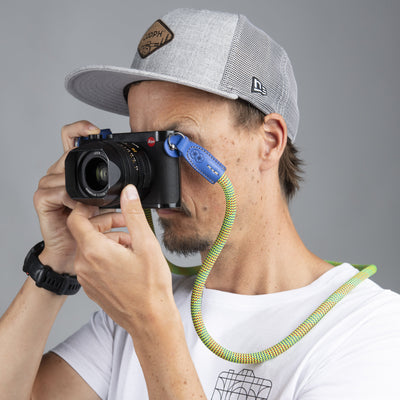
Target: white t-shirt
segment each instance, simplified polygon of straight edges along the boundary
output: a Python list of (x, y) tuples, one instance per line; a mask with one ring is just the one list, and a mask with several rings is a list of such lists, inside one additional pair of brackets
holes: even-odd
[[(362, 400), (400, 400), (400, 377), (398, 363), (400, 359), (400, 296), (388, 290), (384, 290), (370, 280), (363, 282), (340, 302), (300, 341), (280, 356), (258, 365), (237, 364), (220, 359), (204, 346), (195, 332), (190, 313), (190, 299), (194, 278), (177, 277), (174, 281), (175, 299), (183, 321), (187, 344), (208, 400), (236, 399), (267, 400)], [(357, 273), (356, 269), (347, 263), (330, 270), (308, 286), (290, 291), (255, 296), (239, 295), (206, 288), (203, 295), (203, 316), (207, 329), (215, 340), (228, 349), (239, 352), (252, 352), (262, 350), (279, 342), (290, 333), (314, 311), (332, 292)], [(94, 314), (91, 321), (53, 350), (74, 368), (102, 399), (117, 400), (143, 400), (148, 398), (145, 381), (129, 335), (102, 311)]]

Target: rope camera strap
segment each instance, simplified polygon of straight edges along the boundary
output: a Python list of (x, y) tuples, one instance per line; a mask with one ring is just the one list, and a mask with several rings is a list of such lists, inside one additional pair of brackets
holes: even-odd
[[(214, 340), (208, 332), (203, 321), (202, 310), (202, 296), (207, 278), (212, 269), (228, 238), (235, 219), (236, 209), (236, 199), (232, 183), (226, 175), (224, 166), (202, 147), (190, 141), (184, 135), (173, 135), (166, 145), (173, 156), (182, 156), (201, 174), (212, 183), (218, 182), (224, 192), (226, 200), (226, 209), (223, 223), (216, 240), (200, 267), (184, 268), (176, 266), (167, 260), (172, 272), (185, 275), (197, 274), (192, 293), (191, 302), (191, 313), (195, 329), (199, 337), (208, 349), (219, 357), (232, 362), (243, 364), (254, 364), (261, 363), (274, 358), (286, 351), (300, 340), (337, 304), (353, 289), (376, 272), (376, 265), (367, 266), (355, 265), (360, 271), (328, 297), (314, 312), (283, 340), (273, 346), (261, 351), (250, 353), (240, 353), (226, 349)], [(150, 210), (145, 210), (146, 216), (151, 227), (155, 231)], [(331, 264), (338, 265), (338, 263), (331, 262)]]

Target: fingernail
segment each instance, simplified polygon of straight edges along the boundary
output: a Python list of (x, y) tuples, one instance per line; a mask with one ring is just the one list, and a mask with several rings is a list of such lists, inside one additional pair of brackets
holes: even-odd
[(89, 131), (94, 132), (100, 132), (100, 129), (97, 127), (93, 125), (90, 125), (88, 129)]
[(128, 200), (137, 200), (139, 196), (138, 195), (137, 189), (132, 185), (127, 185), (125, 189), (125, 195)]

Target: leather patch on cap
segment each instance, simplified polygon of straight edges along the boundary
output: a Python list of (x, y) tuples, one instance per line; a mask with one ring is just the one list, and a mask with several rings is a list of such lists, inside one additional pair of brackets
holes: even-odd
[(143, 36), (138, 46), (138, 50), (139, 54), (142, 58), (145, 58), (160, 48), (168, 43), (173, 39), (174, 35), (172, 31), (159, 19), (149, 28)]

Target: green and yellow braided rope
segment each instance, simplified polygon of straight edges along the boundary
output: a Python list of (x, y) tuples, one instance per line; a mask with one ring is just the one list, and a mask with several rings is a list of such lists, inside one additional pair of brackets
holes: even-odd
[[(167, 260), (172, 272), (185, 275), (190, 275), (197, 274), (192, 293), (191, 304), (192, 319), (194, 324), (195, 329), (199, 337), (208, 349), (218, 356), (228, 361), (243, 364), (254, 364), (261, 363), (274, 358), (283, 353), (304, 337), (328, 312), (352, 290), (360, 283), (374, 274), (377, 269), (375, 265), (363, 266), (365, 265), (353, 265), (361, 271), (345, 283), (334, 292), (302, 323), (296, 329), (280, 342), (264, 350), (251, 353), (239, 353), (225, 348), (215, 341), (208, 332), (205, 326), (202, 315), (202, 295), (206, 281), (211, 270), (223, 248), (228, 238), (235, 218), (236, 210), (236, 199), (233, 187), (228, 177), (224, 173), (218, 181), (225, 194), (226, 202), (226, 208), (224, 221), (217, 238), (214, 244), (200, 267), (184, 268), (175, 266)], [(146, 210), (146, 215), (150, 225), (154, 231), (150, 210)], [(338, 265), (341, 263), (329, 262), (333, 265)]]

